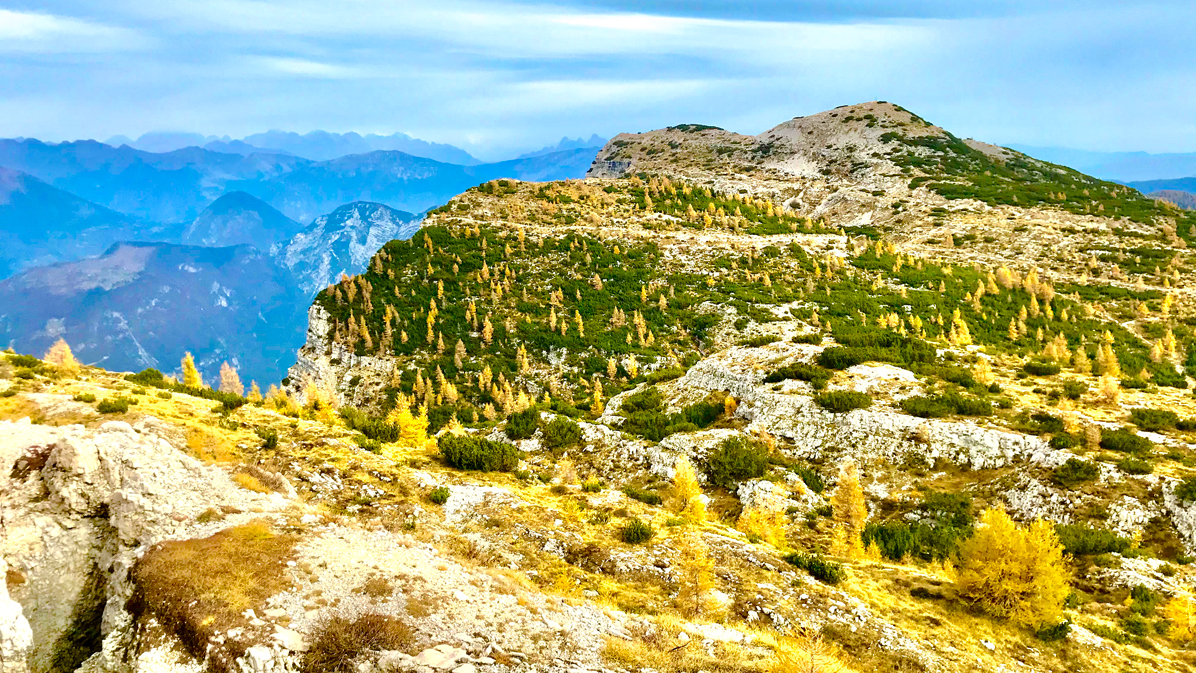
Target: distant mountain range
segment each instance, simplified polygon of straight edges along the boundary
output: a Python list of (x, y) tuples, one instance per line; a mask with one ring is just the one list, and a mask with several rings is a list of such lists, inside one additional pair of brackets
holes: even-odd
[(1166, 190), (1159, 190), (1147, 194), (1153, 198), (1169, 202), (1184, 209), (1192, 210), (1196, 210), (1196, 190), (1192, 191)]
[(551, 180), (583, 177), (598, 148), (573, 149), (503, 162), (467, 166), (436, 161), (393, 150), (381, 150), (317, 162), (288, 154), (255, 153), (247, 155), (190, 147), (165, 153), (146, 152), (127, 146), (115, 147), (92, 141), (49, 144), (36, 140), (0, 140), (0, 165), (29, 174), (57, 188), (117, 212), (143, 220), (158, 222), (190, 222), (212, 201), (228, 191), (242, 191), (262, 199), (294, 221), (306, 222), (345, 203), (361, 200), (377, 201), (402, 211), (421, 212), (442, 203), (467, 188), (492, 179)]
[(523, 154), (516, 158), (520, 159), (531, 158), (568, 150), (588, 148), (594, 148), (595, 152), (607, 143), (608, 140), (593, 133), (589, 139), (580, 138), (572, 139), (565, 137), (554, 146), (548, 146), (536, 151)]
[(1098, 152), (1055, 147), (1049, 148), (1018, 145), (1007, 145), (1013, 149), (1044, 161), (1066, 166), (1103, 179), (1127, 183), (1196, 176), (1196, 153), (1181, 153), (1151, 154), (1144, 152)]

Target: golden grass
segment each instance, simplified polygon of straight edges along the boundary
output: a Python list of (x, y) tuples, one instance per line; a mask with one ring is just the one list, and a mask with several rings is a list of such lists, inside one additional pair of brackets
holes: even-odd
[[(263, 519), (221, 531), (207, 538), (164, 542), (152, 547), (133, 567), (134, 594), (129, 609), (136, 615), (149, 613), (174, 634), (192, 655), (202, 658), (207, 650), (210, 637), (245, 622), (242, 612), (249, 608), (258, 608), (268, 598), (287, 588), (290, 581), (286, 566), (297, 540), (294, 536), (275, 534)], [(222, 650), (211, 652), (211, 666), (218, 671), (236, 671), (234, 661), (249, 644), (230, 640)]]
[(240, 486), (248, 490), (260, 493), (269, 493), (273, 491), (264, 484), (256, 477), (250, 474), (244, 473), (237, 473), (232, 476), (232, 480)]

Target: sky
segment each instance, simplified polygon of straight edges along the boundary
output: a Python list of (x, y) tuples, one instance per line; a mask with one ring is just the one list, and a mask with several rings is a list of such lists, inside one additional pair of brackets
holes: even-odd
[(401, 133), (460, 146), (482, 159), (497, 159), (581, 135), (642, 131), (682, 123), (704, 123), (754, 135), (793, 117), (870, 99), (895, 102), (963, 137), (1002, 143), (1109, 151), (1196, 152), (1196, 60), (1196, 3), (1098, 0), (821, 1), (729, 0), (511, 1), (403, 0), (0, 0), (0, 137), (33, 137), (55, 141), (171, 130), (237, 137), (268, 130)]

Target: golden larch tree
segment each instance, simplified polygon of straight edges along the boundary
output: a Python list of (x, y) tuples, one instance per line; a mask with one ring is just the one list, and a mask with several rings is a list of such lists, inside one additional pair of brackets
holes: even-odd
[(190, 352), (186, 352), (181, 363), (183, 379), (183, 385), (187, 387), (198, 388), (202, 388), (203, 384), (202, 377), (196, 367), (193, 356)]
[(835, 525), (832, 553), (851, 558), (859, 558), (863, 556), (862, 536), (867, 518), (867, 507), (860, 483), (858, 468), (854, 461), (848, 461), (841, 468), (838, 484), (831, 500)]
[(227, 361), (221, 364), (220, 373), (220, 381), (219, 388), (220, 392), (242, 395), (244, 391), (244, 387), (240, 380), (238, 373)]
[(68, 374), (76, 374), (81, 370), (81, 365), (73, 355), (72, 351), (64, 339), (59, 338), (46, 353), (43, 358), (45, 362)]
[(704, 523), (706, 511), (705, 504), (701, 498), (702, 492), (692, 463), (687, 456), (682, 455), (676, 461), (674, 467), (673, 487), (676, 500), (676, 510), (682, 513), (694, 523)]
[(961, 600), (980, 607), (990, 615), (1032, 628), (1038, 628), (1058, 618), (1070, 589), (1071, 573), (1066, 563), (1062, 547), (1052, 524), (1043, 520), (1034, 521), (1027, 529), (1019, 528), (1002, 508), (990, 508), (981, 513), (976, 533), (961, 545), (956, 583)]

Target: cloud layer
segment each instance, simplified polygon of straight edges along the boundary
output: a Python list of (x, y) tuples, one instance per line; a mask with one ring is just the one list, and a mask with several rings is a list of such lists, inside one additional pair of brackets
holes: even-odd
[(494, 2), (362, 0), (176, 0), (44, 1), (18, 6), (0, 2), (0, 135), (68, 139), (171, 129), (237, 136), (268, 129), (394, 132), (460, 145), (487, 159), (552, 142), (563, 135), (633, 131), (695, 121), (755, 134), (791, 117), (847, 103), (878, 99), (894, 101), (960, 134), (1003, 143), (1074, 146), (1100, 150), (1195, 151), (1196, 49), (1187, 32), (1196, 19), (1192, 3), (1031, 2), (783, 2), (779, 0), (690, 2)]

